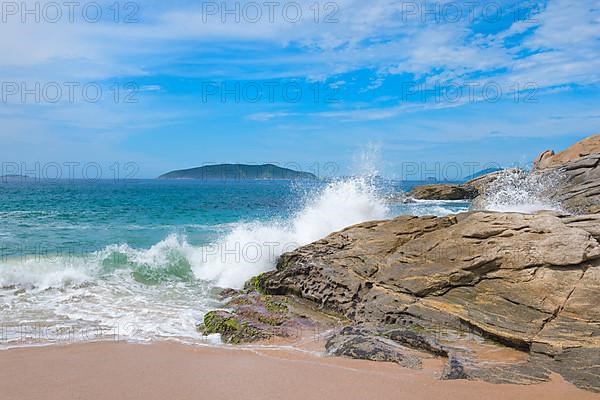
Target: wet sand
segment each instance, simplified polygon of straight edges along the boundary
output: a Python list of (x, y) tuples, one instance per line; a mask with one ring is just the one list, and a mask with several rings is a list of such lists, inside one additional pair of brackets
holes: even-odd
[(4, 350), (0, 352), (0, 397), (4, 400), (127, 399), (245, 399), (405, 399), (541, 399), (545, 400), (586, 399), (600, 399), (600, 395), (580, 390), (555, 375), (551, 382), (533, 386), (499, 385), (467, 381), (439, 381), (437, 377), (442, 360), (432, 360), (423, 371), (414, 371), (391, 364), (320, 356), (314, 353), (283, 349), (194, 347), (170, 343), (143, 345), (116, 343), (93, 343), (72, 345)]

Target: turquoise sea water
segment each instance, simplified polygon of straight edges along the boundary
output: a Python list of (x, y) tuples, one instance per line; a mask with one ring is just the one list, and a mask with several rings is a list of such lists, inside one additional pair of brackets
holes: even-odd
[(243, 221), (264, 220), (283, 215), (292, 209), (296, 190), (292, 182), (221, 182), (147, 180), (131, 182), (88, 182), (36, 183), (8, 182), (1, 185), (0, 235), (5, 243), (15, 242), (28, 247), (47, 241), (59, 246), (79, 245), (84, 244), (103, 247), (115, 243), (126, 243), (135, 247), (149, 247), (172, 233), (185, 234), (192, 243), (199, 244), (212, 240), (229, 224)]
[(331, 182), (280, 181), (222, 182), (142, 180), (121, 182), (105, 181), (23, 182), (7, 181), (0, 184), (0, 347), (65, 341), (63, 333), (69, 331), (69, 340), (88, 340), (117, 333), (120, 339), (146, 340), (171, 338), (189, 342), (200, 340), (196, 327), (206, 311), (219, 305), (214, 293), (216, 287), (240, 287), (250, 277), (273, 268), (278, 255), (352, 224), (367, 220), (387, 218), (402, 214), (445, 214), (466, 210), (469, 204), (462, 202), (424, 202), (405, 204), (391, 198), (416, 184), (398, 183), (349, 178)]

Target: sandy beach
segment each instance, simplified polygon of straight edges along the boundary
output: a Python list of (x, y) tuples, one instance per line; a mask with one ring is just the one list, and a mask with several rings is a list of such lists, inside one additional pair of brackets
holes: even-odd
[(439, 381), (437, 374), (442, 360), (433, 360), (420, 371), (409, 370), (390, 363), (382, 363), (321, 356), (317, 353), (303, 350), (252, 347), (248, 348), (195, 347), (171, 343), (157, 343), (146, 345), (115, 343), (93, 343), (5, 350), (0, 352), (0, 391), (3, 400), (54, 399), (176, 399), (232, 399), (236, 398), (259, 399), (415, 399), (520, 399), (564, 400), (569, 399), (600, 399), (600, 395), (578, 389), (555, 375), (550, 382), (532, 386), (498, 385), (472, 381)]

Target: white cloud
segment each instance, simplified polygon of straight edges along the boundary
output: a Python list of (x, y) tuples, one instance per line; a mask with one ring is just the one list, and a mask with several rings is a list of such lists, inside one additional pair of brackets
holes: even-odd
[[(339, 75), (365, 70), (373, 72), (368, 90), (379, 90), (390, 76), (408, 74), (429, 84), (477, 80), (483, 83), (493, 80), (508, 88), (513, 83), (535, 82), (541, 89), (564, 88), (569, 85), (597, 85), (600, 81), (600, 10), (597, 0), (553, 0), (535, 16), (537, 24), (517, 22), (495, 33), (476, 33), (467, 19), (452, 23), (422, 23), (417, 15), (404, 20), (400, 15), (402, 3), (394, 0), (339, 0), (338, 23), (316, 23), (308, 10), (315, 0), (301, 0), (306, 19), (294, 24), (277, 15), (273, 24), (264, 18), (258, 23), (222, 23), (214, 16), (204, 22), (196, 2), (151, 2), (141, 11), (139, 24), (98, 23), (23, 24), (17, 21), (0, 24), (0, 70), (4, 81), (89, 81), (153, 75), (197, 76), (213, 78), (248, 79), (304, 78), (309, 80), (340, 79)], [(41, 118), (86, 129), (110, 130), (125, 126), (158, 126), (182, 115), (148, 113), (142, 106), (131, 116), (121, 108), (83, 107), (74, 114), (70, 106), (60, 111), (42, 113)], [(465, 102), (454, 104), (398, 104), (387, 107), (359, 107), (313, 112), (310, 116), (347, 121), (377, 121), (431, 108), (455, 107)], [(270, 121), (298, 115), (287, 111), (252, 113), (246, 118), (253, 121)], [(163, 91), (160, 85), (141, 85), (140, 92)], [(5, 131), (23, 132), (14, 119)], [(517, 40), (516, 46), (505, 47), (505, 40)], [(26, 114), (22, 119), (24, 126), (30, 123)], [(521, 34), (525, 37), (520, 44), (517, 39)]]
[(269, 121), (278, 118), (282, 118), (296, 115), (298, 114), (282, 111), (280, 112), (260, 112), (248, 115), (247, 119), (260, 122)]
[[(163, 3), (153, 15), (154, 4), (144, 9), (138, 24), (117, 24), (108, 22), (92, 24), (79, 20), (75, 23), (42, 24), (23, 24), (17, 21), (0, 25), (0, 66), (5, 76), (43, 74), (54, 78), (69, 77), (96, 79), (118, 76), (141, 76), (162, 71), (183, 75), (198, 72), (177, 68), (176, 63), (190, 65), (199, 64), (200, 73), (218, 75), (220, 67), (224, 74), (240, 74), (264, 65), (263, 74), (275, 78), (285, 76), (321, 79), (361, 69), (372, 69), (377, 75), (371, 88), (376, 88), (388, 74), (412, 74), (418, 78), (452, 80), (470, 74), (504, 69), (519, 78), (539, 80), (544, 85), (598, 82), (600, 9), (594, 0), (554, 0), (535, 17), (538, 22), (532, 32), (519, 47), (504, 48), (504, 40), (534, 27), (530, 22), (516, 22), (506, 29), (492, 34), (475, 34), (468, 18), (452, 23), (421, 22), (420, 15), (402, 14), (404, 3), (391, 0), (338, 0), (337, 23), (324, 23), (323, 19), (330, 10), (320, 10), (318, 24), (314, 19), (314, 0), (297, 1), (302, 7), (303, 16), (297, 24), (286, 21), (281, 10), (275, 9), (273, 22), (269, 21), (265, 8), (258, 23), (250, 23), (242, 18), (237, 24), (229, 14), (227, 23), (222, 23), (219, 15), (202, 16), (202, 7), (192, 2), (175, 2), (170, 6)], [(515, 60), (516, 52), (543, 50), (547, 52)], [(251, 59), (236, 57), (236, 48), (243, 54), (254, 51), (258, 56)], [(297, 52), (285, 52), (290, 46), (297, 48)], [(227, 1), (230, 10), (237, 1)]]
[(161, 90), (162, 89), (160, 85), (144, 85), (139, 88), (139, 90), (142, 92), (156, 92)]

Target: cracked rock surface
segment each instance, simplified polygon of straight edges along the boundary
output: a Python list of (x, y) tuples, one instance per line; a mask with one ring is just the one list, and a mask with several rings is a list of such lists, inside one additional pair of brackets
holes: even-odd
[(595, 213), (600, 212), (600, 134), (587, 137), (560, 153), (556, 154), (550, 150), (541, 153), (534, 162), (534, 172), (540, 174), (554, 174), (558, 172), (562, 175), (563, 182), (551, 191), (550, 197), (559, 202), (566, 210), (576, 213)]
[[(273, 295), (295, 295), (314, 302), (323, 308), (341, 314), (352, 321), (354, 329), (339, 331), (328, 346), (336, 354), (385, 360), (396, 359), (403, 365), (418, 366), (419, 362), (407, 349), (414, 349), (449, 358), (443, 377), (450, 379), (482, 379), (493, 382), (532, 383), (547, 379), (551, 372), (556, 372), (579, 387), (600, 392), (600, 215), (565, 216), (554, 213), (527, 215), (511, 213), (471, 212), (445, 217), (416, 217), (404, 216), (388, 221), (377, 221), (358, 224), (282, 256), (275, 271), (264, 274), (259, 279), (260, 289)], [(477, 344), (479, 340), (488, 340), (519, 350), (524, 355), (523, 359), (493, 363), (479, 361), (468, 343)], [(471, 341), (454, 340), (448, 335), (440, 340), (438, 333), (442, 329), (473, 332)]]

